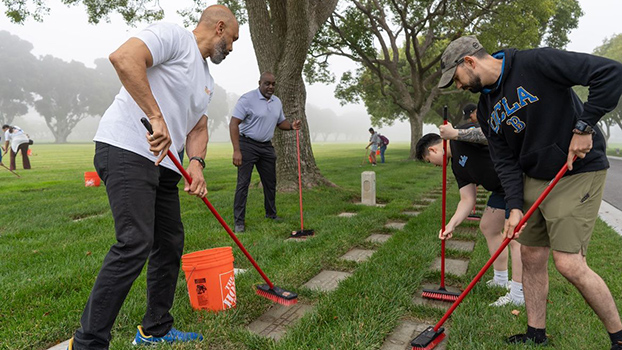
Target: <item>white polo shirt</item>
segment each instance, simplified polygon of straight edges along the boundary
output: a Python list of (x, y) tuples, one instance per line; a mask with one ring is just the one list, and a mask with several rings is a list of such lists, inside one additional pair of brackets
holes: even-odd
[[(207, 108), (214, 90), (214, 81), (209, 71), (208, 63), (201, 55), (193, 33), (175, 24), (165, 23), (152, 24), (135, 36), (148, 47), (153, 59), (153, 66), (147, 69), (147, 77), (153, 94), (162, 113), (172, 140), (171, 151), (177, 156), (184, 146), (187, 134), (194, 128), (201, 117), (207, 114)], [(93, 141), (103, 142), (138, 154), (155, 162), (157, 158), (149, 150), (149, 144), (145, 138), (146, 130), (140, 121), (145, 115), (123, 86), (111, 105), (104, 113)], [(179, 173), (168, 157), (160, 164)]]

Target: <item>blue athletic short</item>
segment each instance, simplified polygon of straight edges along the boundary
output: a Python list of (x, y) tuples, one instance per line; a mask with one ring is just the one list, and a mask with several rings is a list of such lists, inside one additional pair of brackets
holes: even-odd
[(509, 215), (510, 211), (506, 206), (505, 200), (504, 198), (504, 194), (497, 192), (492, 192), (488, 199), (487, 206), (492, 208), (499, 209), (504, 209), (505, 211), (505, 219), (509, 218)]

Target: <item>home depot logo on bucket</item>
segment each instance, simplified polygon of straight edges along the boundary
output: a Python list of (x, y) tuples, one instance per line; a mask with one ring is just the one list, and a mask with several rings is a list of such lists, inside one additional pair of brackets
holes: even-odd
[(100, 179), (97, 173), (92, 171), (90, 172), (85, 172), (84, 175), (85, 187), (96, 187), (100, 186)]
[(186, 276), (187, 285), (191, 306), (195, 309), (206, 309), (214, 311), (222, 311), (236, 306), (236, 294), (233, 264), (234, 259), (231, 247), (220, 247), (182, 255), (182, 269)]
[[(227, 309), (230, 308), (235, 307), (236, 303), (236, 294), (234, 274), (230, 272), (229, 273), (221, 275), (220, 279), (221, 281), (221, 296), (223, 305), (223, 309)], [(227, 279), (226, 285), (222, 289), (222, 284), (225, 279)], [(226, 295), (222, 294), (226, 291)]]

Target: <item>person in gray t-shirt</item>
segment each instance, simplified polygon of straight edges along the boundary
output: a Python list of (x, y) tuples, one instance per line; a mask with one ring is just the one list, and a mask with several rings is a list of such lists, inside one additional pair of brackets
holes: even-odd
[(269, 72), (263, 72), (259, 81), (259, 88), (246, 93), (238, 101), (234, 109), (229, 126), (231, 141), (234, 149), (233, 158), (233, 163), (238, 169), (237, 185), (234, 200), (234, 208), (235, 232), (240, 233), (245, 231), (245, 215), (248, 190), (253, 169), (256, 165), (264, 190), (264, 197), (265, 217), (269, 219), (280, 220), (277, 214), (275, 201), (276, 191), (276, 154), (271, 142), (276, 127), (282, 130), (295, 130), (300, 129), (301, 121), (297, 120), (291, 123), (284, 116), (281, 100), (273, 95), (276, 83), (274, 75)]
[(379, 134), (375, 132), (373, 128), (369, 128), (369, 131), (371, 135), (369, 144), (365, 147), (368, 149), (371, 145), (371, 150), (370, 155), (372, 163), (372, 166), (376, 166), (376, 154), (377, 152), (380, 148), (382, 144), (382, 140), (380, 139)]

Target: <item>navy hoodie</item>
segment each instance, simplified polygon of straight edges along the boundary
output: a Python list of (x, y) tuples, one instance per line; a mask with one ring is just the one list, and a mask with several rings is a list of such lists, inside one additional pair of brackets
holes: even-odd
[[(616, 107), (622, 93), (622, 64), (608, 59), (587, 54), (564, 51), (548, 48), (521, 51), (510, 49), (494, 53), (493, 57), (504, 60), (500, 78), (493, 86), (485, 88), (480, 96), (477, 115), (482, 130), (488, 139), (491, 157), (506, 194), (506, 203), (510, 209), (523, 209), (523, 174), (536, 179), (551, 180), (566, 162), (573, 129), (578, 119), (584, 121), (596, 129), (593, 139), (593, 148), (584, 159), (577, 159), (566, 176), (605, 169), (609, 167), (605, 151), (605, 140), (597, 125), (602, 116)], [(583, 104), (571, 88), (576, 85), (589, 86), (588, 100)]]

